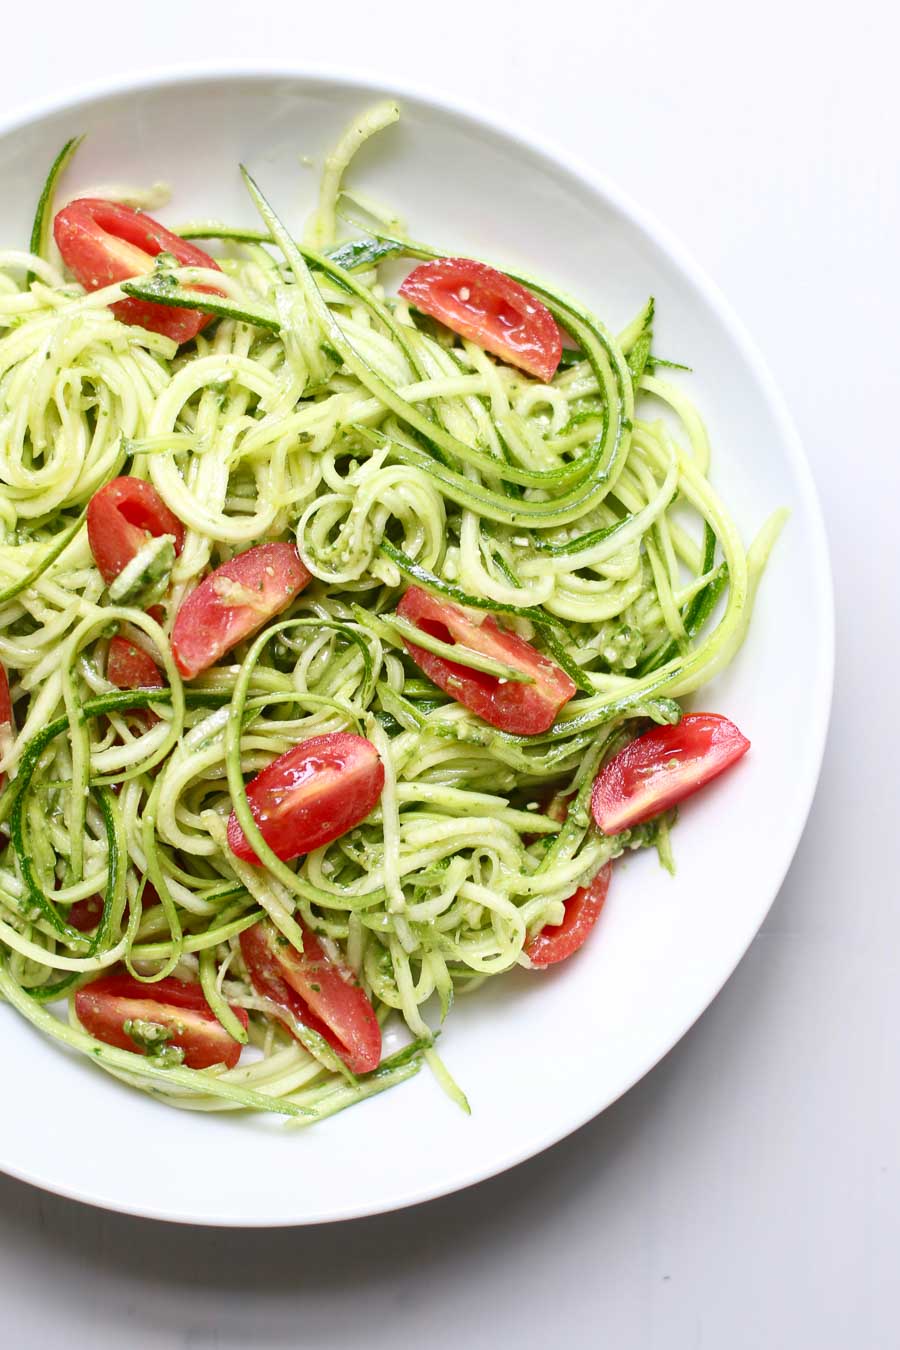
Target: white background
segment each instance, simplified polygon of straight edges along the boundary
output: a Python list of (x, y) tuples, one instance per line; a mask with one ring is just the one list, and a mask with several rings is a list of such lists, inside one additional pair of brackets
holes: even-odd
[[(47, 0), (5, 16), (0, 112), (93, 80), (181, 64), (257, 58), (411, 83), (481, 105), (571, 148), (664, 220), (722, 286), (761, 344), (792, 406), (819, 485), (833, 549), (839, 630), (836, 704), (820, 790), (793, 868), (762, 932), (717, 1002), (656, 1071), (602, 1117), (536, 1160), (465, 1193), (396, 1215), (315, 1229), (244, 1233), (182, 1229), (93, 1211), (0, 1177), (0, 1285), (4, 1344), (33, 1347), (372, 1347), (611, 1347), (622, 1350), (893, 1350), (900, 1342), (897, 1279), (900, 1226), (900, 886), (897, 671), (900, 457), (895, 419), (900, 273), (898, 19), (874, 0), (838, 4), (764, 0), (739, 8), (717, 0), (629, 0), (625, 5), (482, 0), (240, 4), (155, 1), (151, 6)], [(59, 1102), (59, 1148), (65, 1148), (65, 1102)], [(784, 662), (804, 662), (804, 651), (785, 651)]]

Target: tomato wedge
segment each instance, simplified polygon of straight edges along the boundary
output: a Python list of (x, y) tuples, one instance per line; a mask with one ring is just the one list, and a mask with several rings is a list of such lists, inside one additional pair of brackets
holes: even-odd
[(326, 955), (315, 933), (298, 919), (303, 932), (304, 949), (302, 955), (289, 945), (269, 921), (263, 920), (240, 935), (240, 946), (254, 989), (282, 1009), (284, 1026), (295, 1035), (295, 1022), (319, 1033), (354, 1073), (365, 1073), (377, 1068), (381, 1057), (381, 1030), (371, 1003), (348, 967), (331, 961)]
[[(220, 270), (213, 258), (196, 246), (170, 231), (151, 217), (122, 204), (98, 198), (82, 198), (71, 201), (57, 213), (54, 222), (54, 238), (66, 265), (85, 289), (90, 292), (151, 271), (154, 258), (162, 252), (171, 253), (180, 265)], [(211, 320), (212, 316), (188, 309), (165, 306), (129, 297), (110, 306), (117, 319), (164, 335), (181, 344), (194, 338)], [(210, 287), (198, 287), (203, 292), (221, 294)]]
[[(375, 746), (365, 738), (351, 733), (333, 733), (309, 738), (275, 759), (248, 784), (246, 791), (253, 818), (270, 848), (285, 862), (328, 843), (364, 820), (376, 805), (384, 784), (384, 768)], [(233, 812), (227, 826), (228, 845), (236, 856), (250, 863), (260, 863)]]
[[(110, 641), (107, 658), (106, 678), (119, 689), (151, 689), (165, 687), (165, 681), (159, 668), (146, 651), (121, 636), (116, 636)], [(160, 719), (152, 708), (129, 710), (149, 727)]]
[(447, 327), (509, 363), (547, 383), (552, 379), (561, 358), (562, 342), (560, 331), (549, 310), (526, 289), (505, 274), (485, 264), (467, 258), (445, 258), (424, 263), (412, 270), (399, 288), (399, 293), (421, 311), (435, 318)]
[[(105, 976), (82, 987), (75, 995), (76, 1015), (87, 1031), (107, 1044), (144, 1055), (170, 1045), (182, 1049), (184, 1066), (201, 1070), (221, 1063), (232, 1069), (239, 1059), (241, 1047), (221, 1025), (208, 1005), (201, 986), (169, 977), (152, 984), (141, 983), (125, 973)], [(248, 1024), (248, 1015), (244, 1009), (233, 1006), (232, 1010), (245, 1029)]]
[(583, 945), (599, 917), (607, 895), (612, 868), (611, 863), (607, 863), (596, 875), (588, 886), (580, 888), (565, 902), (565, 917), (560, 925), (546, 926), (526, 944), (525, 951), (536, 968), (544, 968), (568, 958)]
[(591, 807), (595, 822), (605, 834), (611, 835), (645, 822), (692, 794), (743, 756), (751, 745), (732, 722), (714, 713), (685, 714), (677, 726), (656, 726), (627, 745), (602, 768), (594, 782)]
[(184, 545), (185, 532), (183, 524), (165, 504), (154, 486), (142, 480), (127, 475), (112, 480), (93, 494), (87, 509), (87, 527), (89, 544), (96, 564), (106, 584), (110, 585), (147, 544), (150, 537), (172, 536), (176, 557)]
[(103, 908), (103, 898), (99, 893), (71, 904), (66, 917), (70, 926), (82, 932), (90, 932), (96, 927), (100, 920)]
[(498, 677), (452, 662), (404, 639), (408, 652), (431, 681), (490, 724), (511, 734), (532, 735), (548, 730), (562, 707), (577, 691), (568, 674), (517, 635), (500, 627), (494, 618), (438, 599), (416, 585), (407, 590), (398, 607), (398, 614), (440, 641), (462, 646), (502, 662), (532, 679), (530, 684), (502, 680)]
[[(0, 663), (0, 749), (5, 750), (6, 746), (2, 743), (4, 738), (13, 736), (14, 724), (8, 677), (5, 668)], [(6, 777), (5, 773), (0, 775), (0, 787), (2, 787)]]
[[(70, 907), (66, 917), (71, 926), (83, 932), (88, 932), (95, 929), (101, 917), (103, 908), (103, 897), (97, 894), (73, 903)], [(142, 913), (160, 904), (159, 897), (151, 882), (146, 882), (144, 888), (142, 898)], [(129, 906), (126, 905), (123, 918), (126, 923), (129, 913)]]
[(106, 670), (106, 678), (119, 689), (151, 689), (164, 687), (165, 682), (161, 671), (146, 651), (121, 636), (114, 636), (109, 643)]
[(13, 721), (11, 698), (8, 678), (5, 668), (0, 663), (0, 727), (7, 726), (12, 727)]
[(216, 568), (184, 600), (177, 613), (172, 634), (172, 649), (178, 669), (187, 678), (192, 678), (208, 668), (240, 641), (252, 635), (270, 619), (285, 609), (310, 580), (310, 574), (304, 566), (294, 545), (286, 543), (269, 543), (252, 548)]

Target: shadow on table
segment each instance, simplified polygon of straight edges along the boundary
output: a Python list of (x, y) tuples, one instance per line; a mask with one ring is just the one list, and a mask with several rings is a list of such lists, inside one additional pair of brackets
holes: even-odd
[[(80, 1265), (94, 1297), (103, 1289), (111, 1294), (104, 1325), (121, 1300), (122, 1316), (142, 1347), (158, 1344), (154, 1336), (177, 1329), (179, 1346), (285, 1345), (287, 1319), (303, 1318), (304, 1344), (344, 1345), (350, 1316), (358, 1327), (367, 1303), (374, 1318), (391, 1316), (393, 1304), (409, 1306), (443, 1274), (448, 1282), (461, 1278), (460, 1263), (473, 1260), (473, 1247), (489, 1254), (536, 1232), (542, 1213), (563, 1211), (584, 1187), (586, 1159), (596, 1188), (598, 1171), (617, 1171), (622, 1153), (634, 1143), (660, 1082), (647, 1079), (606, 1112), (549, 1151), (503, 1175), (457, 1194), (387, 1215), (314, 1227), (267, 1230), (234, 1230), (187, 1227), (104, 1212), (47, 1194), (0, 1175), (0, 1250), (31, 1248), (34, 1260), (72, 1272)], [(479, 1312), (464, 1298), (459, 1305), (460, 1335), (468, 1338), (464, 1324)], [(100, 1287), (96, 1278), (98, 1266), (106, 1275)], [(75, 1325), (81, 1325), (81, 1315), (72, 1308)], [(146, 1320), (147, 1340), (140, 1334)]]

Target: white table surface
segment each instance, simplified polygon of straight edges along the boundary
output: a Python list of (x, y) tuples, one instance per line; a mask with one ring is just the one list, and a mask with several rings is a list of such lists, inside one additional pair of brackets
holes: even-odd
[(603, 1116), (533, 1162), (460, 1195), (386, 1217), (313, 1229), (247, 1233), (178, 1228), (98, 1212), (0, 1177), (0, 1281), (4, 1346), (231, 1347), (563, 1346), (648, 1350), (893, 1350), (900, 1342), (896, 1292), (900, 1227), (900, 953), (897, 670), (900, 456), (894, 419), (900, 279), (898, 18), (876, 0), (758, 0), (743, 9), (714, 0), (629, 0), (625, 5), (483, 0), (304, 3), (45, 3), (6, 12), (0, 112), (94, 79), (199, 60), (274, 59), (405, 81), (494, 109), (573, 148), (660, 216), (703, 262), (755, 333), (791, 403), (818, 482), (833, 547), (839, 638), (834, 717), (820, 790), (792, 871), (758, 939), (716, 1003), (660, 1067)]

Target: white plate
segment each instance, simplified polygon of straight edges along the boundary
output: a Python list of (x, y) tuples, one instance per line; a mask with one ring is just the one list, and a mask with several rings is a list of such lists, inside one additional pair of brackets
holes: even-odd
[[(805, 822), (820, 765), (831, 693), (833, 624), (828, 556), (814, 490), (795, 430), (755, 348), (719, 294), (666, 236), (611, 188), (558, 152), (528, 145), (486, 120), (400, 92), (403, 120), (361, 153), (352, 181), (405, 214), (415, 236), (541, 272), (588, 302), (615, 330), (652, 294), (657, 298), (658, 350), (696, 368), (689, 384), (707, 418), (714, 445), (714, 478), (748, 537), (774, 507), (786, 504), (793, 515), (764, 580), (750, 637), (735, 666), (702, 697), (705, 706), (727, 712), (752, 739), (753, 750), (740, 767), (686, 807), (674, 838), (679, 872), (673, 882), (648, 855), (618, 866), (602, 924), (582, 956), (553, 973), (504, 978), (457, 1004), (441, 1042), (441, 1053), (472, 1101), (471, 1119), (450, 1105), (428, 1074), (309, 1131), (297, 1132), (269, 1119), (182, 1113), (162, 1107), (42, 1039), (8, 1009), (0, 1009), (8, 1094), (0, 1119), (0, 1167), (47, 1189), (107, 1207), (172, 1220), (227, 1225), (282, 1225), (337, 1219), (389, 1210), (462, 1188), (535, 1154), (601, 1111), (651, 1069), (710, 1003), (752, 940), (782, 882)], [(301, 155), (320, 157), (350, 116), (382, 91), (340, 78), (226, 72), (187, 78), (181, 75), (94, 93), (32, 113), (0, 132), (0, 246), (24, 247), (43, 174), (65, 138), (89, 133), (64, 186), (68, 192), (106, 182), (171, 183), (175, 198), (162, 217), (172, 221), (208, 215), (255, 224), (235, 166), (245, 161), (281, 211), (298, 222), (313, 200), (318, 173), (301, 165)]]

